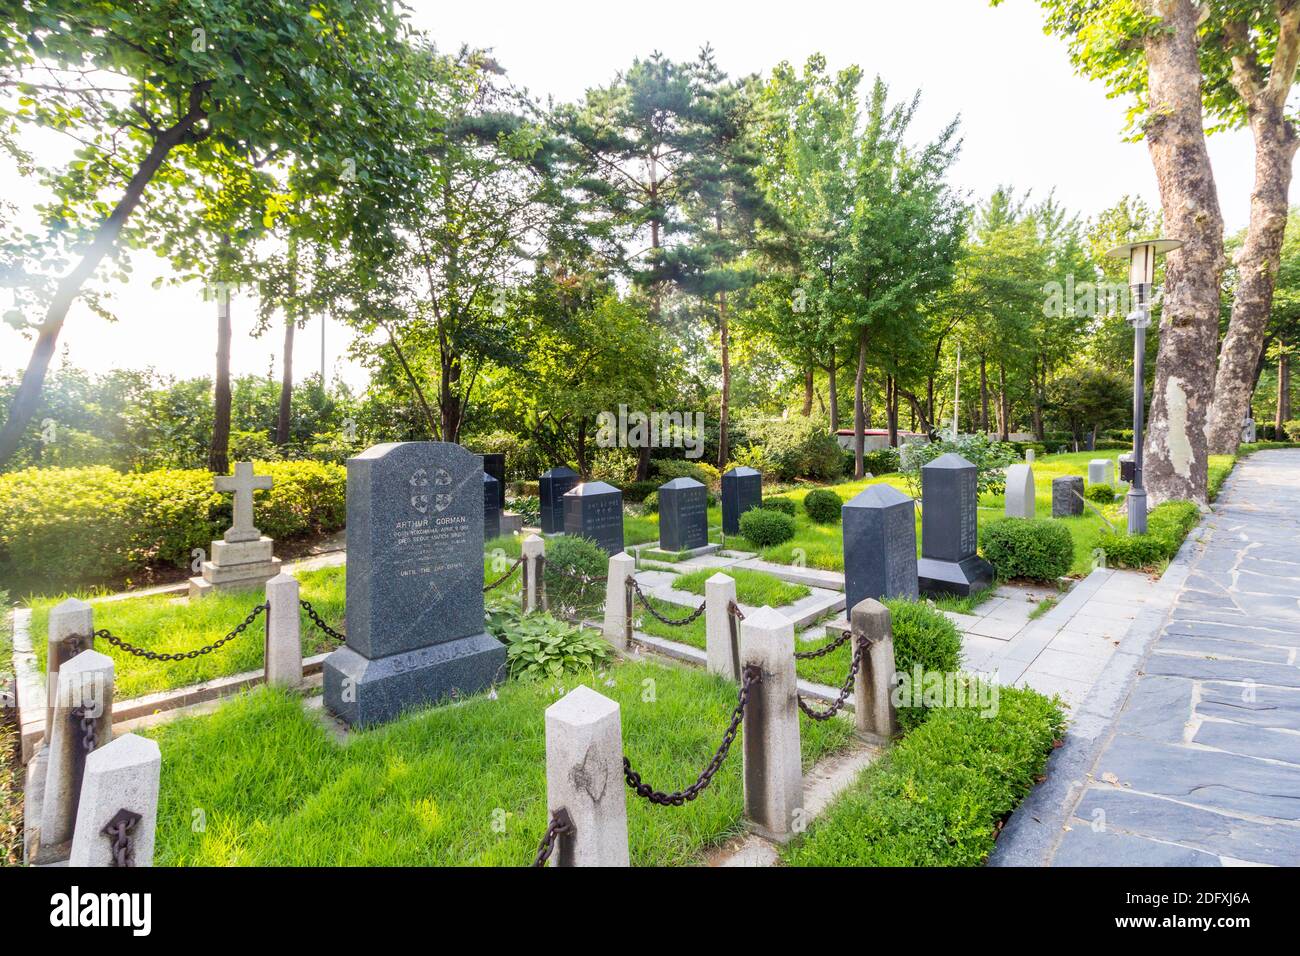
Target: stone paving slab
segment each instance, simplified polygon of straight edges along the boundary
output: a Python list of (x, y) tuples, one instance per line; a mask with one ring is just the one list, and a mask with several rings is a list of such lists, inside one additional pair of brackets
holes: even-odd
[(1167, 611), (1158, 600), (1147, 602), (1073, 721), (1064, 746), (1052, 757), (1047, 779), (1012, 817), (991, 860), (995, 865), (1300, 865), (1300, 587), (1300, 450), (1272, 450), (1243, 459), (1223, 487), (1217, 507), (1195, 529), (1162, 580), (1158, 592), (1169, 597)]

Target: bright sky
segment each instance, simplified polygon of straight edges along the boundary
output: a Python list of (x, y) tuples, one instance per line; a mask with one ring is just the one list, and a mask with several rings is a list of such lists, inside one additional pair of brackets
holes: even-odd
[[(1125, 104), (1107, 99), (1103, 86), (1073, 76), (1063, 44), (1043, 34), (1039, 9), (1031, 0), (1011, 0), (994, 10), (983, 0), (800, 0), (727, 0), (658, 0), (654, 3), (612, 3), (607, 0), (496, 0), (492, 4), (410, 0), (416, 21), (447, 51), (465, 44), (491, 48), (515, 80), (538, 95), (573, 101), (589, 86), (606, 84), (635, 58), (659, 50), (676, 59), (693, 58), (703, 43), (713, 44), (719, 65), (731, 75), (765, 71), (783, 59), (798, 63), (820, 50), (834, 69), (856, 62), (870, 75), (880, 73), (898, 99), (920, 89), (924, 95), (915, 128), (918, 136), (930, 136), (959, 113), (965, 146), (952, 178), (969, 195), (982, 198), (1002, 183), (1043, 196), (1052, 190), (1066, 207), (1090, 217), (1130, 192), (1158, 207), (1158, 193), (1146, 146), (1121, 141)], [(203, 301), (198, 287), (153, 289), (151, 283), (167, 266), (141, 254), (130, 283), (112, 288), (121, 323), (111, 326), (80, 305), (74, 306), (61, 341), (74, 364), (96, 371), (151, 365), (181, 378), (210, 373), (215, 363), (215, 304)], [(1209, 143), (1224, 216), (1230, 232), (1247, 224), (1254, 152), (1247, 133), (1214, 136)], [(250, 338), (256, 303), (234, 299), (232, 365), (235, 374), (264, 373), (282, 345), (279, 329), (259, 340)], [(365, 385), (365, 373), (342, 356), (346, 343), (342, 328), (330, 327), (325, 336), (327, 365), (356, 388)], [(313, 321), (296, 337), (295, 370), (299, 378), (320, 368), (321, 323)], [(6, 326), (0, 326), (0, 371), (19, 370), (26, 364), (31, 345)], [(39, 198), (8, 164), (0, 161), (0, 189), (14, 202), (31, 205)], [(67, 156), (67, 143), (43, 137), (28, 144), (55, 162)]]

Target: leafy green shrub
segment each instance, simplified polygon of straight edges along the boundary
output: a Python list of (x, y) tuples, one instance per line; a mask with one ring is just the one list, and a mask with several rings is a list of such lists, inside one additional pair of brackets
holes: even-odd
[(843, 502), (836, 493), (827, 489), (815, 489), (807, 493), (804, 499), (804, 507), (811, 520), (820, 524), (829, 524), (840, 520)]
[(1097, 451), (1110, 450), (1115, 450), (1128, 451), (1132, 449), (1132, 441), (1104, 439), (1099, 439), (1094, 444), (1093, 450)]
[(645, 513), (652, 514), (658, 513), (659, 507), (658, 491), (652, 491), (643, 499), (642, 503)]
[(1113, 503), (1116, 499), (1117, 495), (1115, 489), (1111, 486), (1107, 484), (1096, 484), (1088, 487), (1085, 491), (1084, 496), (1091, 501), (1100, 504), (1106, 504)]
[(627, 482), (620, 486), (624, 502), (638, 503), (644, 501), (647, 496), (657, 491), (662, 482), (653, 480)]
[(604, 600), (609, 555), (592, 540), (578, 536), (562, 535), (547, 540), (544, 569), (544, 575), (547, 599), (551, 610), (563, 609), (567, 613), (577, 613), (599, 606)]
[[(926, 603), (893, 598), (883, 602), (890, 610), (895, 652), (895, 668), (905, 681), (911, 682), (919, 666), (921, 674), (935, 672), (952, 675), (960, 670), (961, 636), (953, 622), (940, 611)], [(924, 706), (898, 707), (899, 727), (905, 732), (920, 724), (927, 713)]]
[[(887, 448), (864, 451), (864, 472), (869, 475), (876, 476), (897, 472), (900, 466), (900, 457), (898, 448), (889, 447)], [(844, 453), (843, 475), (854, 475), (856, 462), (854, 452), (850, 450)]]
[(532, 439), (519, 436), (509, 431), (500, 429), (464, 440), (464, 445), (476, 454), (505, 454), (506, 482), (535, 479), (552, 465), (548, 463), (548, 457)]
[(1288, 420), (1283, 423), (1283, 427), (1286, 437), (1285, 439), (1279, 438), (1279, 440), (1287, 440), (1295, 442), (1300, 441), (1300, 420)]
[(612, 659), (612, 649), (596, 632), (569, 624), (547, 613), (523, 614), (518, 606), (514, 603), (494, 608), (488, 615), (487, 629), (507, 646), (507, 663), (510, 677), (515, 680), (554, 679), (569, 673), (582, 672), (605, 665)]
[(1148, 514), (1148, 533), (1140, 535), (1129, 535), (1123, 532), (1104, 530), (1098, 538), (1098, 547), (1104, 552), (1108, 566), (1115, 567), (1148, 568), (1174, 557), (1186, 536), (1199, 519), (1200, 513), (1196, 503), (1184, 501), (1167, 501), (1153, 508)]
[(751, 432), (761, 444), (773, 478), (786, 481), (801, 477), (814, 480), (829, 481), (839, 477), (843, 472), (843, 454), (826, 421), (816, 418), (796, 416), (790, 418), (753, 424)]
[(797, 513), (797, 504), (793, 499), (777, 496), (768, 498), (762, 500), (761, 505), (762, 509), (777, 511), (794, 517)]
[(1046, 519), (1030, 519), (1004, 518), (984, 524), (980, 529), (980, 545), (983, 556), (992, 564), (1001, 580), (1020, 578), (1041, 581), (1053, 581), (1069, 572), (1073, 562), (1073, 541), (1069, 531), (1062, 523)]
[[(192, 549), (205, 548), (231, 524), (231, 495), (214, 492), (212, 474), (198, 469), (121, 473), (103, 466), (80, 468), (33, 468), (0, 475), (0, 573), (28, 584), (68, 587), (108, 580), (147, 568), (190, 563)], [(255, 492), (255, 523), (265, 534), (280, 540), (311, 533), (327, 533), (341, 528), (345, 521), (346, 472), (342, 466), (310, 461), (257, 462), (257, 472), (273, 476), (273, 489)]]
[(720, 474), (717, 468), (703, 461), (691, 461), (680, 459), (657, 459), (654, 463), (655, 470), (660, 479), (656, 486), (670, 480), (683, 477), (695, 479), (708, 487), (716, 486), (720, 480)]
[(507, 500), (507, 509), (522, 516), (525, 525), (533, 526), (538, 524), (540, 520), (540, 498), (536, 495), (527, 495)]
[(783, 851), (784, 861), (793, 866), (979, 866), (992, 851), (997, 824), (1018, 806), (1044, 771), (1054, 743), (1064, 731), (1065, 718), (1058, 703), (1030, 689), (1002, 687), (998, 692), (996, 713), (989, 716), (976, 707), (940, 708), (864, 773), (859, 782), (812, 824), (806, 838)]
[(747, 510), (740, 518), (740, 534), (760, 548), (770, 547), (791, 539), (795, 533), (795, 520), (791, 515), (765, 508)]
[(948, 453), (956, 453), (976, 466), (979, 494), (1005, 492), (1005, 467), (1020, 461), (1020, 456), (1010, 444), (997, 441), (982, 433), (963, 435), (954, 441), (914, 442), (904, 445), (900, 470), (906, 478), (913, 497), (921, 497), (921, 467)]

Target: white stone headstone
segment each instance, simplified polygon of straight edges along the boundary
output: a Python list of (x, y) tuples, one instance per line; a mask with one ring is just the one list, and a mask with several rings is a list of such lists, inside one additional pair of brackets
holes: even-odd
[(1114, 485), (1114, 461), (1109, 458), (1090, 459), (1088, 481), (1089, 485), (1104, 484)]
[(1009, 517), (1031, 519), (1035, 517), (1036, 497), (1036, 489), (1032, 467), (1028, 463), (1012, 465), (1006, 470), (1005, 515)]

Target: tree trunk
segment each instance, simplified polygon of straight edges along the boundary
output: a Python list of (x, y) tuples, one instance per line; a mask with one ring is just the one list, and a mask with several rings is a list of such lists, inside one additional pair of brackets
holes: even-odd
[(276, 444), (282, 446), (288, 443), (290, 435), (291, 409), (293, 382), (293, 347), (296, 324), (291, 316), (285, 323), (282, 367), (282, 380), (279, 401), (276, 435)]
[(987, 376), (986, 359), (982, 354), (980, 360), (980, 430), (986, 433), (989, 431), (990, 415), (990, 399)]
[(864, 396), (867, 347), (868, 343), (867, 327), (863, 326), (859, 331), (857, 363), (854, 391), (854, 470), (855, 478), (860, 479), (865, 475), (864, 461), (865, 447), (866, 410)]
[[(1277, 408), (1275, 418), (1275, 440), (1285, 440), (1281, 437), (1286, 422), (1291, 420), (1290, 379), (1290, 366), (1289, 355), (1286, 351), (1282, 351), (1279, 356), (1278, 365), (1278, 381)], [(1296, 436), (1290, 440), (1300, 440), (1300, 436)]]
[(1223, 222), (1204, 134), (1197, 41), (1197, 7), (1189, 0), (1162, 0), (1164, 28), (1150, 31), (1143, 40), (1149, 77), (1149, 118), (1145, 132), (1160, 190), (1165, 229), (1186, 244), (1168, 257), (1165, 300), (1154, 391), (1146, 437), (1143, 470), (1151, 505), (1175, 498), (1207, 503), (1207, 446), (1205, 429), (1214, 383), (1220, 308), (1220, 280), (1223, 264)]
[(1009, 441), (1009, 400), (1007, 390), (1006, 372), (1004, 364), (999, 363), (999, 386), (998, 411), (999, 439), (1004, 442)]
[(836, 350), (832, 348), (830, 355), (830, 361), (828, 371), (829, 378), (828, 383), (828, 395), (830, 422), (832, 433), (837, 432), (840, 419), (837, 383), (837, 375), (838, 371)]
[(725, 469), (728, 462), (728, 442), (730, 379), (729, 338), (728, 318), (726, 311), (726, 292), (719, 292), (719, 316), (721, 368), (722, 376), (720, 404), (718, 466), (720, 470)]
[(79, 262), (57, 285), (44, 319), (40, 326), (30, 359), (12, 399), (4, 425), (0, 430), (0, 467), (8, 462), (18, 448), (24, 432), (38, 406), (45, 376), (69, 310), (85, 282), (89, 280), (103, 259), (114, 246), (123, 226), (141, 200), (144, 190), (174, 147), (191, 135), (194, 125), (207, 116), (200, 103), (211, 85), (209, 80), (191, 87), (188, 112), (173, 126), (159, 134), (124, 190), (122, 197), (109, 215), (98, 226), (91, 242)]
[(806, 368), (804, 374), (804, 389), (803, 404), (801, 413), (803, 417), (811, 417), (813, 401), (814, 381), (814, 373), (811, 361)]
[(898, 447), (898, 398), (895, 379), (892, 374), (886, 376), (886, 400), (887, 422), (889, 443), (891, 447)]
[(1256, 367), (1261, 358), (1288, 217), (1288, 201), (1293, 159), (1300, 141), (1280, 105), (1252, 113), (1250, 121), (1256, 147), (1255, 184), (1251, 199), (1251, 214), (1245, 242), (1237, 258), (1239, 277), (1230, 323), (1221, 348), (1207, 435), (1210, 454), (1234, 454), (1239, 446), (1242, 422), (1249, 412)]
[(587, 460), (586, 441), (586, 416), (579, 416), (577, 423), (576, 447), (575, 451), (581, 477), (585, 481), (589, 478), (590, 472)]
[[(208, 469), (216, 474), (223, 475), (229, 472), (228, 451), (231, 417), (230, 352), (231, 340), (230, 293), (228, 285), (219, 282), (217, 294), (217, 339), (216, 366), (214, 382), (214, 407), (213, 430), (208, 458)], [(223, 245), (228, 246), (228, 239), (223, 239)]]
[(651, 449), (648, 440), (638, 448), (637, 455), (637, 460), (636, 481), (642, 481), (649, 480), (650, 465), (651, 459)]

